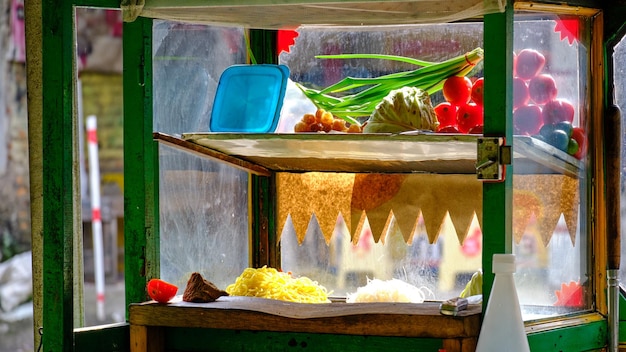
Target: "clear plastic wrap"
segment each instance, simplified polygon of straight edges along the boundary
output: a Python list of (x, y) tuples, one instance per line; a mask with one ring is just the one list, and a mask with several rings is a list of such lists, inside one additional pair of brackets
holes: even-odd
[(350, 0), (340, 2), (325, 0), (287, 0), (281, 1), (257, 0), (239, 1), (235, 7), (230, 0), (187, 0), (183, 1), (161, 0), (124, 0), (121, 5), (125, 21), (133, 21), (139, 16), (195, 23), (230, 25), (241, 25), (254, 28), (277, 29), (302, 25), (378, 25), (452, 22), (481, 16), (485, 14), (504, 11), (506, 1), (502, 0), (457, 0), (443, 1), (421, 0), (388, 1)]

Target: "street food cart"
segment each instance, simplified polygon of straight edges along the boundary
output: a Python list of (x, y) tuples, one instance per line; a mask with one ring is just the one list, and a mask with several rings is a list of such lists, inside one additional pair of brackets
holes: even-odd
[[(614, 275), (619, 262), (619, 160), (620, 116), (613, 112), (612, 51), (623, 35), (624, 2), (479, 0), (447, 1), (291, 0), (277, 1), (167, 0), (120, 1), (27, 2), (29, 121), (35, 287), (35, 325), (42, 326), (44, 351), (184, 351), (367, 350), (474, 351), (481, 331), (481, 322), (494, 280), (492, 264), (493, 254), (516, 254), (517, 288), (528, 341), (532, 351), (614, 350), (626, 337), (620, 334), (619, 293)], [(82, 329), (75, 287), (80, 281), (75, 234), (80, 232), (80, 198), (77, 173), (76, 57), (73, 25), (75, 7), (117, 8), (124, 12), (124, 218), (126, 323)], [(204, 304), (176, 299), (164, 304), (149, 300), (145, 285), (156, 277), (178, 285), (179, 299), (192, 273), (198, 273), (225, 291), (248, 269), (273, 268), (324, 286), (328, 295), (327, 303), (315, 304), (231, 295)], [(355, 85), (370, 78), (392, 78), (391, 90), (404, 87), (398, 76), (407, 72), (427, 96), (438, 120), (399, 130), (372, 130), (384, 95), (356, 107), (351, 104), (369, 88)], [(374, 280), (403, 280), (424, 293), (422, 302), (347, 302), (351, 295)], [(477, 286), (483, 301), (453, 314), (442, 314), (441, 304), (476, 283), (477, 273), (483, 279)], [(482, 94), (454, 103), (443, 82), (451, 76), (466, 77), (472, 88), (480, 79)], [(332, 132), (319, 125), (301, 131), (298, 124), (325, 111), (347, 129)], [(448, 127), (437, 106), (447, 103), (464, 112)], [(422, 74), (443, 66), (448, 69), (427, 85)], [(465, 125), (479, 113), (481, 121)]]

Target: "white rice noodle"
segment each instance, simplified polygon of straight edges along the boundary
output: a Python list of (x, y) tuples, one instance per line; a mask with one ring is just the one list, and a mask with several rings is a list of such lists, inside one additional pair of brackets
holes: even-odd
[(423, 303), (426, 298), (425, 292), (433, 297), (433, 292), (426, 287), (419, 288), (415, 286), (398, 279), (385, 280), (373, 279), (369, 279), (366, 286), (359, 287), (355, 293), (348, 293), (346, 299), (346, 303), (373, 302), (394, 302), (417, 303)]

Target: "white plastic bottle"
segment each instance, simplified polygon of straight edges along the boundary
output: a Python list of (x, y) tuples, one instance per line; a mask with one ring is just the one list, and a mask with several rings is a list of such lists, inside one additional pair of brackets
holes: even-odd
[(478, 352), (529, 352), (530, 350), (521, 313), (518, 297), (513, 277), (515, 270), (515, 256), (511, 254), (493, 254), (493, 271), (495, 275), (492, 289), (484, 315), (476, 350)]

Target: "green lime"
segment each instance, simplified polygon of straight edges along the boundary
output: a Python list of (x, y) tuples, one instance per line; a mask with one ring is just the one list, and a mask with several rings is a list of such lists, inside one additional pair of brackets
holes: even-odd
[(567, 152), (569, 148), (569, 144), (571, 139), (564, 130), (553, 130), (551, 134), (547, 137), (547, 142), (553, 146), (564, 152)]
[(570, 137), (572, 136), (573, 125), (568, 121), (560, 121), (554, 125), (554, 128), (557, 129), (565, 131), (569, 138)]
[(577, 141), (575, 139), (571, 138), (570, 139), (567, 149), (567, 153), (570, 155), (573, 155), (577, 153), (579, 149), (579, 145)]

